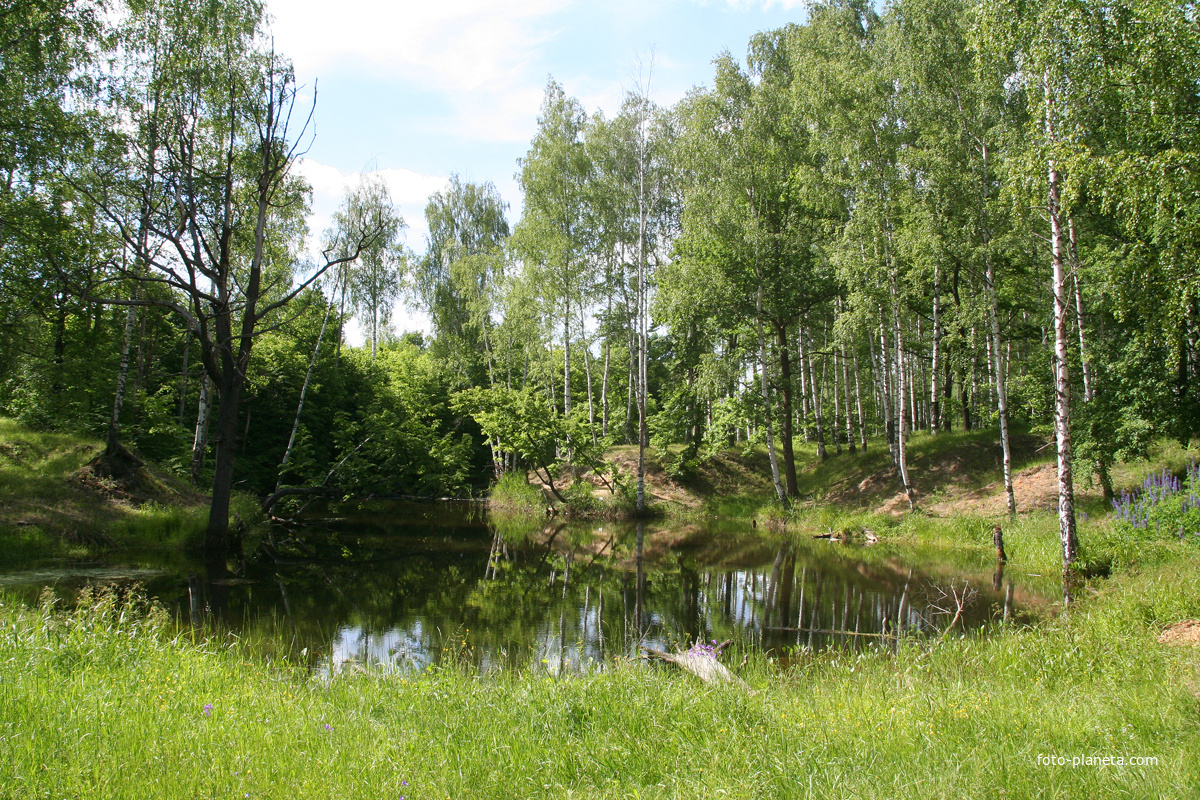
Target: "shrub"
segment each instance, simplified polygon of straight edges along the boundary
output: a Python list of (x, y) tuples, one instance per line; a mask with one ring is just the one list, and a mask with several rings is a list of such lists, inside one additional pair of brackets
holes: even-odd
[(1153, 536), (1175, 535), (1182, 539), (1189, 533), (1200, 538), (1200, 465), (1194, 459), (1182, 477), (1177, 477), (1164, 468), (1161, 473), (1152, 473), (1146, 477), (1140, 490), (1122, 493), (1121, 497), (1113, 500), (1113, 513), (1118, 528), (1127, 533), (1146, 536), (1153, 532)]

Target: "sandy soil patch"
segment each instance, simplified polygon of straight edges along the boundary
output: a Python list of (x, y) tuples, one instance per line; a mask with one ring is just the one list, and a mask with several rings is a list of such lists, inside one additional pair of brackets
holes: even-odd
[(1158, 638), (1159, 643), (1174, 646), (1200, 646), (1200, 620), (1185, 620), (1171, 625), (1164, 629)]

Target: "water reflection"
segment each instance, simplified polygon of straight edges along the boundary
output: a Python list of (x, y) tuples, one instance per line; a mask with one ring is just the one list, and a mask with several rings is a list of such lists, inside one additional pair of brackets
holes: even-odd
[[(1014, 578), (982, 564), (970, 569), (907, 562), (902, 552), (821, 542), (771, 542), (748, 528), (735, 526), (591, 525), (489, 522), (475, 510), (415, 507), (341, 519), (300, 536), (276, 535), (274, 543), (235, 563), (163, 563), (157, 570), (142, 559), (106, 569), (126, 569), (182, 619), (201, 626), (219, 622), (243, 634), (272, 636), (293, 653), (305, 653), (315, 668), (332, 673), (366, 664), (410, 672), (454, 661), (481, 672), (537, 666), (555, 672), (600, 669), (615, 656), (636, 657), (642, 645), (666, 650), (698, 640), (732, 640), (785, 657), (831, 647), (890, 646), (898, 635), (939, 633), (949, 627), (968, 629), (1017, 615)], [(87, 574), (65, 564), (57, 571), (11, 572), (0, 580), (33, 596), (48, 582), (68, 588), (87, 581)]]

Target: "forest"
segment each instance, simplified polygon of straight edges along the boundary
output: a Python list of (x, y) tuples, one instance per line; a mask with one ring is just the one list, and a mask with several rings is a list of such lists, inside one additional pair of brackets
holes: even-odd
[[(313, 112), (285, 54), (274, 53), (263, 5), (250, 0), (200, 4), (179, 0), (7, 0), (0, 14), (0, 412), (29, 426), (105, 436), (110, 465), (150, 458), (212, 492), (207, 546), (225, 547), (232, 491), (267, 496), (284, 488), (334, 486), (348, 495), (479, 495), (505, 472), (535, 470), (551, 485), (564, 471), (602, 470), (611, 444), (653, 446), (684, 472), (719, 448), (765, 444), (778, 503), (798, 501), (794, 443), (814, 441), (822, 460), (871, 446), (890, 448), (897, 489), (916, 507), (905, 446), (912, 433), (997, 428), (1010, 513), (1014, 513), (1010, 437), (1014, 428), (1039, 433), (1057, 449), (1063, 563), (1075, 559), (1073, 483), (1094, 480), (1111, 493), (1110, 467), (1166, 436), (1187, 443), (1200, 428), (1200, 9), (1179, 0), (899, 0), (880, 6), (861, 0), (813, 3), (804, 22), (756, 34), (742, 54), (715, 54), (712, 79), (669, 108), (654, 104), (650, 71), (613, 116), (587, 110), (551, 78), (526, 156), (514, 165), (525, 197), (516, 209), (489, 183), (453, 179), (427, 201), (424, 252), (401, 245), (404, 222), (382, 181), (370, 178), (348, 192), (328, 231), (307, 230), (310, 190), (298, 173)], [(432, 334), (394, 332), (389, 316), (400, 301), (430, 314)], [(366, 335), (361, 347), (346, 340), (351, 318)]]

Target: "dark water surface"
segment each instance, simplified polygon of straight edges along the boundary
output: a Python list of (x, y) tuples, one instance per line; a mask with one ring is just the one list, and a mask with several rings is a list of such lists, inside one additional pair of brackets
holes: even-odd
[(637, 655), (641, 645), (667, 649), (696, 641), (731, 640), (787, 658), (823, 648), (889, 646), (895, 634), (936, 634), (948, 628), (978, 629), (1000, 619), (1019, 617), (1045, 599), (1021, 584), (1022, 576), (995, 574), (993, 565), (959, 554), (928, 555), (884, 546), (858, 547), (827, 541), (786, 543), (740, 523), (646, 524), (640, 532), (633, 524), (568, 524), (557, 521), (492, 522), (478, 505), (395, 504), (305, 528), (302, 537), (276, 531), (275, 542), (217, 568), (178, 553), (122, 554), (99, 561), (0, 564), (0, 590), (33, 602), (46, 585), (65, 598), (85, 585), (137, 583), (186, 623), (227, 626), (238, 634), (272, 636), (322, 670), (339, 670), (363, 662), (409, 672), (453, 660), (483, 671), (541, 665), (553, 671), (593, 670), (615, 655)]

